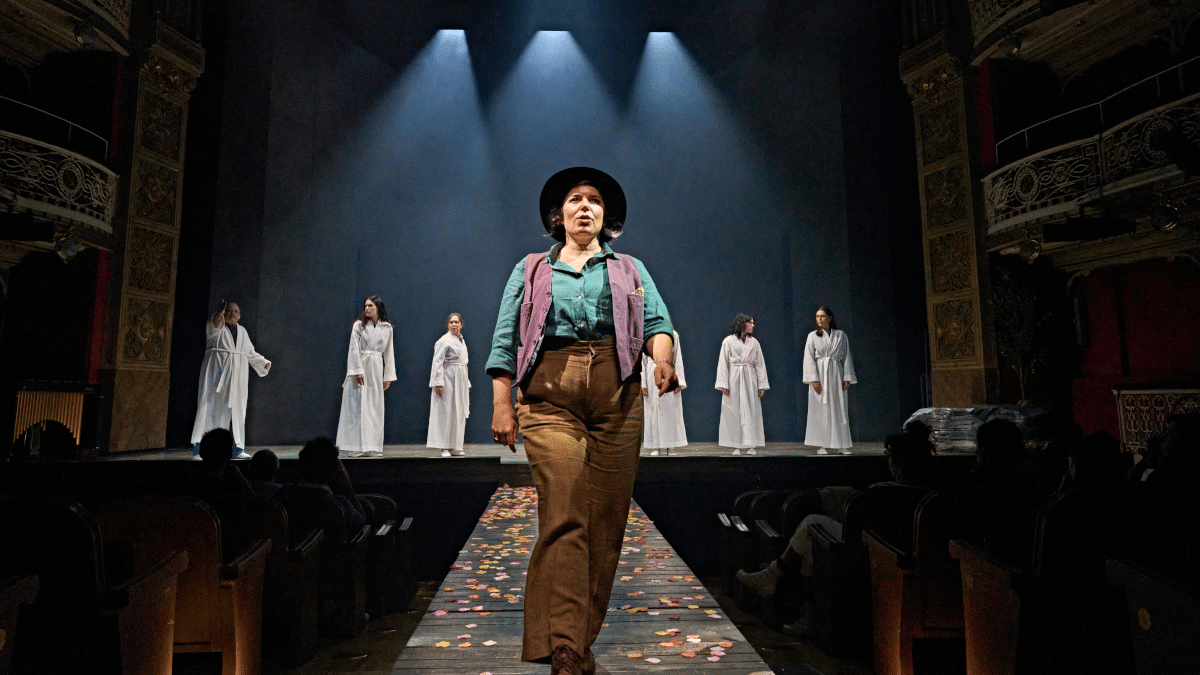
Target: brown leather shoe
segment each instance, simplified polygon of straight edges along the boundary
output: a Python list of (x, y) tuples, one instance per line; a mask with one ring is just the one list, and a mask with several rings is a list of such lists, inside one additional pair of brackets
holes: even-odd
[(551, 663), (551, 675), (583, 675), (582, 664), (584, 658), (569, 647), (564, 645), (556, 648), (552, 654)]
[(590, 648), (585, 648), (580, 667), (580, 672), (584, 675), (594, 675), (596, 671), (596, 662), (593, 653)]

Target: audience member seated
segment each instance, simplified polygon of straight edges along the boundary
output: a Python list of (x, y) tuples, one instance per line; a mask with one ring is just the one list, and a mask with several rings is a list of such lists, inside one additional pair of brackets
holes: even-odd
[(251, 488), (256, 495), (274, 496), (283, 485), (275, 481), (280, 464), (277, 455), (269, 449), (264, 449), (256, 452), (249, 461), (247, 471)]
[(1119, 476), (1125, 471), (1121, 468), (1122, 456), (1117, 439), (1103, 430), (1093, 434), (1071, 448), (1069, 455), (1068, 469), (1057, 491), (1063, 492), (1094, 487), (1112, 485), (1120, 482)]
[(238, 468), (231, 463), (231, 458), (234, 440), (230, 431), (226, 429), (214, 429), (207, 432), (202, 438), (199, 451), (202, 462), (199, 474), (192, 477), (183, 486), (184, 493), (201, 498), (211, 496), (238, 495), (251, 495), (253, 492), (250, 485)]
[(319, 437), (308, 442), (300, 452), (298, 458), (298, 464), (301, 480), (296, 484), (282, 486), (275, 495), (286, 505), (291, 494), (298, 491), (313, 490), (323, 491), (327, 498), (340, 504), (345, 512), (347, 530), (353, 532), (362, 528), (367, 522), (366, 513), (356, 496), (348, 475), (339, 459), (337, 446), (328, 437)]
[[(780, 581), (787, 575), (798, 574), (809, 579), (812, 575), (812, 538), (809, 525), (819, 525), (836, 537), (842, 537), (841, 509), (827, 510), (826, 514), (812, 514), (804, 518), (796, 529), (787, 548), (782, 555), (760, 571), (751, 573), (739, 569), (736, 575), (738, 581), (764, 598), (773, 597)], [(893, 480), (876, 483), (869, 488), (891, 485), (907, 485), (921, 487), (932, 487), (934, 470), (933, 447), (930, 438), (930, 428), (921, 422), (909, 424), (904, 433), (889, 435), (885, 441), (885, 454)], [(784, 627), (786, 633), (801, 636), (807, 635), (807, 622), (803, 614), (798, 621)]]

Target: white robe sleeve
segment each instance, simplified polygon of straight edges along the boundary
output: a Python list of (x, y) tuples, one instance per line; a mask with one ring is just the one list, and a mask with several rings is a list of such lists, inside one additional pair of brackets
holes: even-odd
[(722, 343), (718, 359), (715, 389), (729, 389), (729, 359), (727, 343), (729, 339), (728, 336)]
[(655, 365), (651, 357), (643, 353), (642, 358), (641, 384), (644, 390), (648, 391), (654, 388), (653, 381), (653, 373)]
[[(265, 377), (268, 373), (268, 367), (271, 362), (256, 351), (254, 346), (247, 333), (245, 336), (245, 342), (249, 366), (261, 377)], [(240, 330), (244, 331), (244, 327)]]
[(431, 370), (431, 374), (428, 387), (432, 388), (444, 385), (445, 368), (446, 358), (451, 347), (446, 341), (440, 339), (436, 342), (434, 351)]
[(761, 351), (761, 347), (757, 340), (754, 340), (754, 352), (755, 368), (758, 381), (758, 388), (762, 390), (769, 390), (770, 388), (767, 376), (767, 371), (765, 365), (765, 360)]
[(679, 336), (677, 332), (673, 333), (674, 347), (674, 370), (677, 376), (680, 390), (687, 388)]
[(395, 367), (393, 348), (393, 337), (394, 331), (392, 326), (388, 323), (387, 330), (386, 346), (383, 350), (383, 382), (392, 382), (397, 379)]
[(843, 380), (856, 385), (857, 381), (850, 350), (848, 339), (843, 332), (841, 337), (845, 348), (845, 358), (843, 366)]
[(349, 345), (347, 365), (347, 377), (351, 378), (355, 376), (365, 374), (360, 349), (360, 336), (362, 329), (360, 322), (356, 321), (353, 325)]
[(806, 384), (810, 384), (819, 380), (819, 376), (816, 363), (814, 342), (815, 334), (811, 332), (807, 338), (804, 349), (803, 362), (803, 371), (802, 382)]

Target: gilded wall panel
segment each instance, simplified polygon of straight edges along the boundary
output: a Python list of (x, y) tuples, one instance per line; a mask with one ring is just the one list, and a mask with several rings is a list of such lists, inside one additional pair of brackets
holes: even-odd
[(184, 117), (184, 108), (148, 90), (144, 90), (139, 112), (141, 116), (141, 133), (140, 142), (143, 147), (171, 160), (179, 161), (181, 157)]
[(174, 228), (179, 179), (179, 172), (164, 165), (144, 161), (139, 163), (135, 175), (133, 212), (138, 216)]
[(922, 164), (929, 165), (948, 158), (960, 152), (962, 148), (961, 119), (958, 98), (939, 104), (921, 113), (919, 119)]
[(934, 228), (965, 220), (969, 217), (969, 190), (966, 173), (962, 166), (952, 166), (943, 170), (931, 172), (925, 176), (923, 182), (927, 228)]
[(170, 291), (173, 272), (175, 237), (169, 234), (133, 225), (130, 230), (127, 252), (130, 262), (129, 286), (135, 289), (157, 293), (166, 293)]
[(126, 301), (125, 312), (125, 322), (122, 335), (122, 359), (127, 362), (165, 362), (170, 302), (128, 297)]
[(936, 361), (973, 360), (976, 356), (976, 346), (978, 330), (974, 300), (970, 298), (933, 303), (935, 353)]
[(972, 263), (975, 253), (970, 234), (965, 231), (958, 231), (930, 238), (928, 243), (931, 289), (933, 293), (946, 293), (971, 288), (974, 284), (972, 270)]

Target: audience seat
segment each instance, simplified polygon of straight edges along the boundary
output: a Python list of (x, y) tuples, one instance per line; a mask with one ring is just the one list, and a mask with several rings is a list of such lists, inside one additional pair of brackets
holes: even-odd
[(291, 665), (304, 664), (315, 654), (318, 648), (318, 596), (319, 548), (324, 536), (323, 530), (314, 530), (293, 546), (287, 513), (281, 503), (269, 496), (227, 496), (205, 498), (206, 502), (218, 513), (222, 524), (222, 546), (229, 551), (245, 551), (261, 540), (270, 540), (272, 545), (265, 562), (263, 597), (263, 654)]
[(18, 612), (21, 606), (33, 602), (37, 595), (39, 587), (38, 576), (29, 575), (27, 576), (15, 576), (0, 580), (0, 675), (8, 675), (11, 671), (12, 655), (16, 638), (16, 628)]
[(1195, 673), (1200, 665), (1200, 594), (1194, 589), (1141, 565), (1122, 560), (1109, 560), (1106, 564), (1107, 578), (1124, 591), (1137, 675), (1182, 675)]
[(106, 573), (106, 547), (95, 518), (79, 504), (59, 497), (37, 496), (0, 496), (0, 576), (37, 574), (39, 589), (36, 598), (18, 611), (16, 642), (11, 657), (11, 673), (34, 675), (57, 673), (109, 675), (124, 673), (170, 674), (171, 662), (177, 575), (188, 566), (188, 554), (179, 549), (169, 549), (131, 570), (131, 577), (119, 584)]
[(180, 575), (175, 614), (174, 652), (221, 652), (223, 675), (259, 675), (261, 664), (263, 582), (266, 559), (272, 545), (270, 540), (257, 541), (248, 550), (235, 552), (227, 563), (223, 557), (221, 525), (217, 515), (208, 505), (194, 498), (170, 497), (137, 497), (113, 501), (98, 508), (98, 522), (106, 542), (120, 542), (127, 546), (135, 562), (160, 557), (165, 551), (188, 550), (190, 564), (188, 570)]
[(375, 494), (359, 494), (358, 499), (372, 504), (374, 516), (368, 523), (374, 528), (369, 540), (367, 563), (367, 612), (373, 616), (381, 616), (405, 610), (415, 593), (416, 583), (411, 570), (411, 543), (409, 536), (413, 518), (401, 518), (397, 504), (390, 496)]

